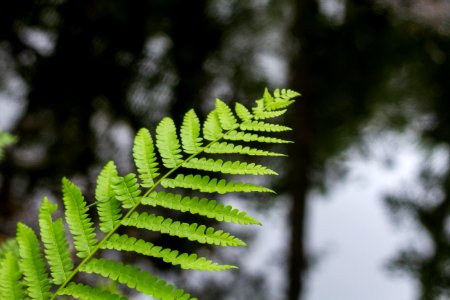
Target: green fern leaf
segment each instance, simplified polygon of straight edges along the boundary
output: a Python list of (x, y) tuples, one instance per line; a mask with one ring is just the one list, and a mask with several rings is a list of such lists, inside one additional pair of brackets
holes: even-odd
[(65, 211), (66, 221), (73, 236), (74, 240), (74, 245), (77, 251), (77, 257), (84, 258), (91, 254), (97, 243), (94, 225), (87, 213), (88, 209), (85, 202), (82, 194), (78, 187), (71, 182), (67, 178), (63, 178), (63, 199), (65, 206)]
[(83, 300), (126, 300), (127, 298), (113, 293), (86, 285), (72, 282), (66, 287), (61, 290), (57, 295), (68, 295)]
[(70, 256), (69, 245), (67, 241), (63, 223), (61, 218), (54, 222), (52, 220), (51, 214), (55, 212), (58, 205), (50, 203), (45, 196), (41, 205), (39, 217), (39, 223), (41, 238), (45, 247), (45, 256), (50, 267), (53, 283), (58, 284), (62, 284), (70, 275), (73, 269), (73, 265)]
[(146, 241), (125, 235), (113, 234), (108, 240), (107, 242), (101, 245), (101, 249), (108, 249), (120, 251), (130, 251), (151, 257), (160, 258), (165, 262), (175, 265), (179, 265), (183, 269), (189, 269), (209, 271), (217, 271), (235, 268), (234, 266), (224, 265), (220, 265), (202, 257), (198, 258), (196, 254), (179, 253), (179, 251), (160, 247)]
[(249, 164), (245, 162), (235, 161), (224, 161), (220, 159), (217, 160), (204, 158), (193, 158), (190, 160), (184, 162), (182, 166), (186, 168), (202, 170), (206, 171), (219, 172), (226, 174), (238, 174), (243, 175), (247, 174), (256, 175), (277, 175), (277, 173), (270, 169), (264, 166), (251, 163)]
[(17, 226), (17, 240), (19, 247), (19, 252), (20, 256), (19, 265), (24, 277), (24, 282), (27, 288), (28, 296), (34, 299), (45, 300), (51, 298), (50, 287), (50, 281), (49, 276), (46, 270), (45, 263), (42, 257), (38, 240), (33, 230), (24, 224), (19, 222)]
[(123, 221), (124, 225), (155, 231), (171, 235), (189, 239), (191, 241), (196, 241), (203, 244), (211, 244), (223, 246), (247, 246), (244, 242), (228, 233), (221, 230), (214, 231), (214, 228), (203, 225), (183, 223), (152, 214), (134, 212), (131, 216)]
[(80, 268), (82, 272), (89, 273), (94, 273), (109, 278), (136, 290), (159, 299), (170, 300), (181, 300), (196, 299), (192, 298), (181, 289), (176, 289), (171, 285), (167, 285), (165, 281), (161, 280), (147, 272), (142, 272), (139, 268), (113, 261), (104, 259), (96, 259), (94, 258)]
[(121, 201), (124, 208), (131, 208), (135, 206), (141, 199), (139, 185), (136, 178), (136, 174), (131, 173), (123, 177), (118, 176), (112, 179), (113, 185), (113, 189), (115, 193), (116, 198)]
[(265, 187), (260, 186), (248, 183), (237, 182), (229, 181), (228, 182), (224, 179), (210, 178), (209, 176), (193, 175), (188, 175), (178, 174), (175, 179), (169, 178), (162, 180), (161, 185), (166, 188), (186, 188), (208, 193), (218, 193), (223, 194), (231, 192), (270, 192), (274, 193), (275, 192)]
[(189, 212), (192, 214), (196, 214), (221, 221), (229, 222), (239, 224), (255, 224), (262, 225), (259, 221), (247, 215), (247, 213), (234, 208), (229, 205), (225, 206), (223, 203), (218, 204), (215, 200), (209, 200), (205, 198), (200, 199), (197, 197), (189, 197), (187, 196), (183, 197), (179, 194), (175, 194), (162, 192), (153, 192), (147, 197), (143, 198), (142, 203), (143, 205), (159, 206), (183, 212)]
[(236, 141), (251, 142), (272, 143), (292, 143), (292, 141), (289, 141), (277, 138), (271, 137), (261, 136), (252, 133), (233, 130), (229, 132), (228, 132), (224, 135), (224, 139)]
[(156, 129), (156, 144), (162, 159), (164, 166), (170, 169), (180, 165), (183, 161), (181, 153), (181, 148), (176, 131), (176, 128), (174, 122), (171, 118), (166, 117), (160, 121)]
[(219, 143), (217, 142), (210, 145), (209, 147), (205, 148), (205, 153), (216, 154), (243, 154), (255, 156), (285, 156), (287, 155), (274, 152), (267, 151), (255, 148), (251, 148), (247, 146), (237, 145), (231, 143), (223, 142)]
[(244, 131), (248, 130), (252, 131), (271, 132), (277, 132), (288, 131), (293, 130), (289, 127), (277, 124), (268, 123), (260, 121), (248, 121), (241, 123), (240, 128), (240, 129)]
[(245, 106), (240, 103), (236, 102), (235, 107), (235, 111), (239, 118), (243, 121), (248, 121), (252, 119), (253, 117), (253, 116), (250, 112)]
[(203, 139), (200, 136), (200, 127), (201, 129), (200, 121), (197, 116), (194, 110), (192, 109), (185, 114), (182, 125), (180, 133), (182, 144), (183, 149), (185, 153), (192, 154), (200, 152), (202, 148), (202, 143)]
[(203, 134), (205, 139), (210, 141), (214, 141), (220, 139), (223, 135), (223, 129), (222, 129), (218, 114), (216, 110), (212, 110), (208, 115), (205, 122), (204, 123), (203, 130)]
[(7, 300), (20, 300), (25, 299), (25, 292), (22, 284), (20, 280), (22, 275), (19, 269), (18, 261), (18, 257), (11, 252), (6, 252), (3, 258), (0, 263), (1, 272), (0, 273), (0, 299)]
[(216, 109), (218, 118), (222, 128), (225, 130), (229, 130), (234, 129), (238, 127), (237, 121), (233, 114), (233, 113), (229, 106), (224, 102), (219, 99), (216, 99)]
[(115, 196), (114, 190), (112, 189), (112, 185), (113, 179), (118, 177), (117, 171), (114, 162), (110, 161), (105, 166), (98, 177), (95, 195), (96, 195), (97, 203), (96, 202), (100, 223), (100, 230), (105, 233), (109, 232), (119, 223), (122, 216), (120, 204), (118, 200)]
[(150, 133), (147, 129), (143, 128), (138, 131), (138, 132), (134, 141), (133, 152), (134, 161), (138, 171), (141, 181), (141, 185), (144, 187), (151, 188), (155, 183), (154, 179), (159, 175), (158, 165), (152, 138)]

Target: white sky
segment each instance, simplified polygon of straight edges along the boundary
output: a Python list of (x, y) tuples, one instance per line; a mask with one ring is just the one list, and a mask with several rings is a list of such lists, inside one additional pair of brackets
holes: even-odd
[(329, 196), (317, 195), (312, 197), (310, 208), (310, 220), (309, 245), (313, 253), (319, 254), (319, 262), (311, 273), (305, 300), (362, 300), (406, 300), (415, 299), (416, 287), (411, 279), (394, 275), (386, 270), (387, 261), (394, 256), (400, 248), (409, 242), (418, 239), (412, 228), (395, 227), (390, 220), (387, 209), (383, 203), (383, 194), (397, 189), (415, 176), (422, 156), (410, 137), (402, 136), (398, 145), (383, 145), (384, 151), (390, 150), (395, 162), (394, 167), (388, 169), (378, 162), (376, 152), (375, 158), (366, 160), (357, 157), (350, 162), (351, 172), (345, 181), (335, 186)]

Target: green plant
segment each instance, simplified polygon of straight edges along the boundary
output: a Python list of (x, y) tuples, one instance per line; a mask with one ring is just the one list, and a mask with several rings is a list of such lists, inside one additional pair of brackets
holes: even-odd
[[(164, 118), (156, 128), (156, 144), (147, 129), (141, 129), (136, 135), (133, 148), (133, 155), (138, 175), (130, 174), (119, 176), (114, 163), (108, 162), (98, 177), (94, 200), (99, 220), (99, 233), (90, 215), (91, 211), (79, 188), (65, 177), (62, 181), (62, 188), (65, 211), (65, 222), (72, 238), (76, 259), (71, 255), (62, 218), (53, 221), (52, 216), (58, 206), (44, 197), (39, 214), (40, 240), (29, 226), (19, 222), (17, 226), (16, 245), (11, 241), (1, 249), (0, 299), (54, 299), (60, 295), (68, 295), (81, 299), (124, 299), (125, 297), (87, 284), (74, 282), (75, 276), (80, 273), (93, 273), (125, 285), (141, 293), (164, 299), (192, 299), (190, 295), (135, 266), (99, 257), (101, 249), (135, 252), (144, 255), (156, 257), (181, 268), (214, 271), (236, 268), (230, 265), (221, 265), (205, 258), (154, 245), (148, 241), (118, 233), (118, 229), (125, 226), (155, 231), (204, 244), (224, 246), (246, 246), (244, 242), (229, 233), (197, 223), (188, 224), (148, 212), (138, 212), (138, 207), (146, 210), (158, 206), (173, 210), (197, 215), (215, 220), (240, 224), (261, 224), (246, 213), (205, 198), (183, 196), (180, 192), (184, 189), (194, 190), (198, 193), (273, 192), (268, 188), (255, 184), (222, 179), (201, 174), (276, 175), (274, 171), (265, 166), (244, 161), (231, 160), (229, 154), (268, 156), (284, 156), (281, 154), (249, 146), (245, 143), (288, 143), (289, 141), (270, 136), (272, 132), (288, 131), (288, 127), (263, 120), (281, 116), (299, 94), (290, 90), (275, 90), (272, 96), (266, 89), (263, 97), (256, 101), (256, 106), (250, 110), (240, 103), (236, 103), (234, 113), (227, 104), (217, 99), (215, 109), (208, 114), (202, 130), (200, 121), (193, 109), (189, 111), (184, 116), (179, 135), (172, 119)], [(268, 132), (263, 137), (259, 132)], [(42, 254), (42, 242), (45, 258)], [(175, 189), (171, 194), (168, 189)]]
[(16, 142), (16, 138), (14, 136), (0, 130), (0, 160), (3, 159), (4, 152), (4, 148), (7, 146)]

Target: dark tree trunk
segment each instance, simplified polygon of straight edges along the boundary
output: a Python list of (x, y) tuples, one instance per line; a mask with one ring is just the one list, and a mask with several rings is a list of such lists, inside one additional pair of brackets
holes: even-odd
[(289, 187), (292, 197), (292, 206), (289, 218), (291, 230), (291, 238), (289, 246), (288, 287), (287, 300), (297, 300), (301, 298), (304, 288), (304, 280), (307, 269), (307, 255), (305, 247), (306, 225), (306, 217), (308, 213), (308, 207), (307, 203), (308, 193), (311, 187), (311, 170), (313, 166), (314, 128), (313, 112), (314, 98), (314, 84), (309, 74), (314, 74), (310, 61), (313, 56), (312, 48), (308, 43), (308, 37), (315, 34), (314, 28), (317, 24), (316, 20), (318, 12), (317, 3), (313, 0), (304, 0), (302, 1), (293, 1), (292, 5), (294, 9), (294, 20), (292, 31), (293, 39), (300, 42), (300, 50), (293, 57), (291, 64), (291, 80), (289, 87), (300, 92), (302, 96), (296, 103), (296, 107), (291, 116), (291, 122), (295, 136), (295, 146), (291, 147), (292, 151), (289, 156), (293, 161), (289, 176)]

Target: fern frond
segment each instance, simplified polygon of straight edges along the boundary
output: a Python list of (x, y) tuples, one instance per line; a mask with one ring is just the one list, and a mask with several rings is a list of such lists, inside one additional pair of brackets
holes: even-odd
[(96, 202), (100, 223), (100, 230), (105, 233), (109, 232), (119, 223), (122, 216), (120, 204), (118, 200), (115, 195), (112, 185), (113, 179), (119, 177), (114, 162), (110, 161), (105, 166), (98, 177), (97, 182), (95, 196), (96, 194), (97, 204)]
[(155, 181), (154, 179), (159, 176), (158, 162), (156, 156), (152, 138), (150, 133), (147, 129), (143, 128), (138, 131), (138, 132), (134, 141), (133, 152), (134, 161), (138, 171), (139, 177), (142, 180), (141, 185), (144, 187), (150, 188), (154, 185)]
[[(201, 123), (194, 110), (188, 111), (184, 116), (181, 128), (177, 128), (172, 118), (165, 118), (157, 125), (155, 140), (147, 129), (141, 129), (137, 132), (133, 146), (133, 156), (138, 175), (132, 173), (121, 177), (113, 162), (108, 162), (98, 177), (95, 195), (102, 240), (98, 241), (94, 224), (89, 214), (89, 208), (79, 188), (67, 179), (63, 177), (62, 184), (65, 219), (72, 237), (78, 264), (73, 265), (62, 219), (53, 220), (52, 215), (58, 208), (44, 197), (39, 214), (40, 234), (45, 253), (45, 262), (34, 230), (18, 222), (16, 242), (12, 240), (5, 246), (0, 246), (0, 299), (30, 299), (55, 300), (59, 295), (87, 299), (102, 299), (125, 300), (116, 290), (106, 291), (89, 285), (73, 282), (80, 272), (97, 274), (107, 278), (114, 285), (121, 283), (136, 291), (164, 300), (191, 299), (191, 296), (137, 267), (97, 257), (101, 249), (123, 252), (132, 252), (156, 258), (185, 269), (216, 271), (236, 268), (230, 265), (222, 265), (193, 253), (181, 253), (177, 250), (155, 245), (145, 240), (118, 234), (123, 226), (149, 230), (203, 244), (223, 246), (246, 246), (245, 242), (227, 232), (197, 223), (186, 223), (146, 212), (140, 213), (142, 205), (167, 208), (173, 211), (186, 212), (222, 222), (241, 224), (261, 224), (245, 212), (210, 199), (185, 196), (156, 190), (181, 189), (192, 189), (197, 193), (274, 192), (268, 188), (251, 183), (222, 179), (221, 174), (248, 175), (277, 175), (274, 171), (265, 166), (234, 158), (235, 154), (262, 156), (286, 156), (259, 148), (260, 143), (273, 144), (290, 143), (271, 134), (292, 129), (274, 122), (268, 123), (263, 120), (283, 115), (299, 94), (290, 90), (275, 90), (272, 96), (266, 88), (263, 98), (256, 100), (256, 106), (250, 109), (239, 103), (232, 109), (223, 101), (216, 99), (215, 109), (208, 114), (205, 121)], [(210, 177), (211, 172), (216, 172), (217, 178)], [(158, 161), (158, 154), (162, 161), (162, 167)], [(183, 174), (183, 169), (193, 174)], [(264, 136), (259, 132), (271, 132)], [(252, 143), (252, 148), (245, 143)]]
[(200, 122), (194, 110), (192, 109), (185, 114), (181, 128), (180, 135), (184, 152), (190, 154), (198, 153), (202, 148), (202, 143), (203, 139), (200, 136), (200, 131), (201, 127)]
[(20, 258), (19, 263), (20, 269), (23, 273), (24, 277), (24, 282), (27, 288), (28, 296), (34, 299), (45, 300), (51, 298), (50, 285), (50, 281), (40, 249), (38, 240), (33, 230), (24, 224), (19, 222), (17, 226), (17, 241), (19, 245), (19, 252)]
[(118, 200), (122, 201), (122, 206), (125, 208), (130, 208), (136, 205), (140, 201), (141, 195), (140, 197), (141, 191), (139, 188), (139, 185), (136, 178), (136, 174), (131, 173), (123, 177), (118, 176), (112, 179), (113, 187), (114, 193), (115, 191), (115, 196)]
[(81, 258), (86, 257), (92, 253), (97, 243), (94, 225), (87, 213), (88, 209), (85, 201), (80, 189), (66, 178), (63, 178), (63, 200), (65, 207), (65, 213), (66, 221), (69, 227), (69, 229), (74, 239), (74, 245), (77, 251), (76, 255)]
[(208, 148), (205, 148), (205, 153), (216, 154), (242, 154), (256, 156), (287, 156), (284, 154), (278, 153), (259, 149), (255, 148), (250, 148), (249, 146), (237, 145), (230, 143), (224, 142), (218, 143), (220, 142), (216, 142), (211, 144)]
[(205, 123), (204, 121), (203, 130), (203, 134), (205, 139), (210, 141), (214, 141), (219, 139), (223, 136), (223, 132), (217, 111), (218, 110), (212, 110), (207, 116)]
[(259, 221), (251, 217), (245, 212), (236, 209), (229, 205), (225, 206), (222, 202), (218, 204), (215, 200), (209, 200), (205, 198), (200, 199), (197, 197), (189, 197), (187, 196), (183, 197), (179, 194), (175, 194), (162, 192), (153, 192), (147, 197), (143, 198), (141, 203), (145, 205), (159, 206), (183, 212), (189, 212), (192, 214), (196, 214), (221, 221), (229, 222), (239, 224), (255, 224), (262, 225)]
[(233, 114), (233, 113), (229, 106), (224, 102), (219, 99), (216, 99), (216, 109), (218, 118), (221, 125), (221, 128), (225, 130), (229, 130), (234, 129), (238, 127), (237, 121)]
[(170, 300), (181, 300), (196, 299), (189, 297), (191, 296), (180, 289), (176, 289), (171, 285), (167, 285), (165, 281), (161, 280), (147, 272), (142, 272), (139, 268), (128, 265), (125, 265), (119, 262), (114, 261), (101, 258), (101, 259), (92, 258), (89, 262), (80, 267), (81, 272), (98, 274), (104, 277), (107, 277), (136, 290), (159, 299)]
[(248, 121), (252, 119), (253, 117), (252, 113), (248, 110), (245, 106), (238, 102), (236, 102), (235, 107), (235, 111), (239, 118), (243, 121)]
[(123, 221), (123, 225), (136, 227), (153, 231), (157, 231), (182, 238), (186, 238), (192, 241), (196, 241), (203, 244), (211, 244), (223, 246), (247, 246), (244, 242), (228, 233), (221, 230), (214, 231), (214, 228), (203, 225), (184, 223), (152, 214), (134, 212), (131, 216)]
[(53, 222), (51, 214), (55, 212), (58, 205), (50, 203), (45, 196), (40, 208), (39, 221), (40, 233), (44, 246), (45, 256), (50, 267), (53, 283), (58, 284), (62, 284), (70, 275), (73, 268), (73, 264), (70, 257), (69, 245), (67, 241), (62, 220), (61, 218)]
[(242, 162), (238, 161), (224, 161), (220, 159), (215, 160), (210, 158), (192, 158), (192, 159), (183, 163), (182, 167), (186, 168), (202, 170), (206, 171), (219, 172), (226, 174), (238, 174), (243, 175), (247, 174), (256, 175), (277, 175), (277, 173), (270, 169), (264, 166), (251, 163)]
[(275, 192), (265, 187), (252, 184), (248, 183), (228, 181), (224, 179), (211, 178), (208, 176), (192, 175), (188, 175), (178, 174), (174, 179), (170, 178), (166, 178), (161, 181), (161, 185), (166, 188), (186, 188), (208, 193), (218, 193), (223, 194), (231, 192), (270, 192), (274, 193)]
[(224, 139), (236, 141), (250, 142), (257, 141), (255, 142), (268, 143), (292, 143), (292, 141), (289, 141), (277, 138), (264, 136), (260, 136), (256, 134), (252, 133), (233, 130), (229, 132), (228, 132), (224, 135)]
[(277, 132), (288, 131), (292, 130), (291, 128), (286, 126), (259, 121), (248, 121), (241, 123), (240, 128), (240, 129), (244, 131), (248, 130), (250, 131), (271, 132)]
[(13, 252), (6, 252), (3, 258), (0, 263), (1, 272), (0, 273), (0, 299), (11, 300), (20, 300), (25, 299), (25, 292), (22, 284), (20, 280), (22, 275), (19, 269), (18, 258)]
[(113, 234), (108, 240), (107, 242), (101, 245), (101, 249), (108, 249), (120, 251), (130, 251), (151, 257), (160, 258), (165, 262), (174, 265), (179, 265), (183, 269), (189, 269), (209, 271), (217, 271), (235, 268), (234, 266), (224, 265), (220, 265), (212, 261), (202, 257), (199, 258), (196, 254), (179, 253), (179, 251), (154, 245), (155, 244), (146, 241), (125, 235)]
[(61, 290), (58, 294), (61, 295), (65, 295), (72, 296), (78, 299), (85, 300), (127, 300), (127, 298), (110, 292), (79, 283), (72, 282), (66, 287)]
[(178, 138), (174, 121), (170, 118), (166, 117), (161, 120), (156, 129), (156, 144), (163, 162), (164, 166), (170, 169), (180, 165), (183, 161), (181, 153), (181, 147)]

